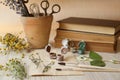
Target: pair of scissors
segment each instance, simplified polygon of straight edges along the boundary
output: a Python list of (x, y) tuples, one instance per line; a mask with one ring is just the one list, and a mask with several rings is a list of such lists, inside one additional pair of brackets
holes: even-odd
[[(49, 7), (50, 6), (48, 1), (47, 0), (43, 0), (40, 5), (43, 10), (44, 10), (45, 16), (49, 15), (48, 14), (47, 11)], [(60, 5), (56, 4), (55, 3), (52, 7), (52, 12), (49, 14), (52, 15), (56, 13), (60, 12), (61, 8)], [(58, 8), (58, 10), (55, 9)]]

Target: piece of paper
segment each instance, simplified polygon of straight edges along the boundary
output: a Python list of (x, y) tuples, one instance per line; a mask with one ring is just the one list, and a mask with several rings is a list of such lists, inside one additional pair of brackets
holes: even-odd
[[(49, 57), (48, 53), (43, 51), (42, 50), (40, 54), (39, 52), (39, 54), (45, 65), (46, 64), (47, 64), (51, 62), (51, 61), (55, 61), (55, 63), (52, 67), (51, 65), (51, 69), (50, 69), (46, 72), (44, 73), (42, 72), (44, 67), (42, 66), (44, 65), (39, 65), (38, 69), (34, 63), (32, 63), (30, 64), (29, 69), (29, 75), (32, 76), (70, 76), (68, 75), (74, 76), (83, 75), (83, 72), (81, 71), (56, 71), (56, 68), (62, 68), (66, 66), (62, 66), (58, 64), (57, 60), (51, 60)], [(65, 56), (65, 61), (70, 62), (68, 61), (72, 62), (70, 61), (75, 62), (76, 62), (76, 60), (73, 54), (68, 53), (68, 54), (65, 55), (64, 58)], [(60, 52), (55, 52), (58, 53)]]

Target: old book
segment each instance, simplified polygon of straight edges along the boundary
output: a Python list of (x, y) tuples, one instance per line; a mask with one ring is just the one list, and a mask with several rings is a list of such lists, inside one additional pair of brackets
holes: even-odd
[(73, 40), (78, 40), (76, 41), (83, 40), (89, 42), (93, 42), (106, 43), (110, 43), (114, 44), (116, 41), (116, 36), (111, 35), (99, 34), (84, 32), (79, 32), (81, 31), (77, 32), (79, 31), (74, 31), (66, 30), (58, 29), (57, 32), (56, 38), (63, 38), (61, 39), (67, 38)]
[(79, 18), (72, 17), (58, 21), (60, 25), (60, 29), (72, 30), (79, 31), (89, 32), (98, 33), (107, 34), (114, 35), (118, 32), (120, 31), (120, 21), (110, 20), (97, 19), (83, 18)]
[[(116, 44), (109, 43), (105, 43), (93, 42), (86, 42), (86, 51), (90, 51), (103, 52), (108, 52), (112, 53), (116, 52)], [(61, 41), (62, 43), (62, 39), (60, 38), (56, 38), (55, 41), (55, 46), (56, 48), (60, 48), (62, 45)], [(79, 41), (75, 40), (71, 40), (73, 41), (75, 45), (73, 46), (78, 47), (78, 45)]]

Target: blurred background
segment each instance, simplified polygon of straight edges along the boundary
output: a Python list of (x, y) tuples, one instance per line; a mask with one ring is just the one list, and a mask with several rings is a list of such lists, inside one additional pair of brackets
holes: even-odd
[[(50, 3), (50, 7), (51, 5), (56, 3), (60, 5), (62, 9), (60, 13), (54, 15), (54, 19), (52, 27), (50, 41), (54, 41), (54, 38), (56, 34), (56, 28), (60, 27), (59, 26), (57, 22), (56, 21), (69, 17), (81, 17), (90, 18), (107, 19), (116, 20), (120, 20), (120, 0), (49, 0)], [(0, 34), (7, 33), (5, 32), (10, 32), (15, 33), (23, 30), (23, 26), (21, 22), (21, 16), (17, 14), (16, 13), (16, 12), (12, 10), (11, 11), (7, 5), (7, 7), (1, 4), (0, 5)], [(36, 3), (41, 4), (39, 3), (43, 0), (29, 0), (29, 4), (27, 4), (28, 8), (31, 3)], [(49, 9), (49, 12), (51, 12), (51, 6)], [(43, 12), (42, 9), (39, 11)]]

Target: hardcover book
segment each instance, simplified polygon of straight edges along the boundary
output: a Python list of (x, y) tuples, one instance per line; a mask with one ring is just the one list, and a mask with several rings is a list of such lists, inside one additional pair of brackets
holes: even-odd
[(89, 32), (98, 33), (107, 34), (114, 35), (118, 32), (120, 31), (120, 21), (111, 20), (97, 19), (85, 18), (81, 18), (72, 17), (58, 21), (60, 25), (60, 29), (70, 30), (79, 31)]
[(74, 31), (66, 30), (58, 29), (57, 32), (56, 38), (63, 38), (61, 39), (67, 38), (73, 40), (78, 40), (76, 41), (83, 40), (89, 42), (93, 42), (106, 43), (110, 43), (114, 44), (116, 41), (116, 37), (118, 36), (108, 35), (102, 34), (98, 34), (86, 32), (79, 32), (81, 31), (77, 32), (79, 31)]

